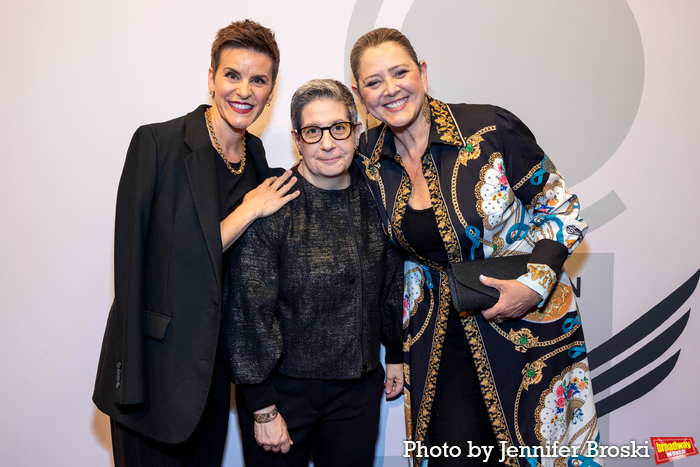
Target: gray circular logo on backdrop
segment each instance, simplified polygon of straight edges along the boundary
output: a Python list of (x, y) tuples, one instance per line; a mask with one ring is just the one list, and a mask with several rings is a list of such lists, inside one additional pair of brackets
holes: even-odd
[[(401, 30), (411, 40), (419, 57), (427, 62), (430, 91), (434, 97), (447, 102), (489, 103), (503, 106), (517, 115), (531, 128), (541, 146), (552, 158), (571, 186), (593, 174), (613, 155), (628, 133), (640, 104), (644, 78), (644, 58), (640, 33), (631, 10), (625, 0), (595, 0), (583, 2), (552, 0), (505, 1), (450, 0), (446, 1), (415, 0), (407, 13)], [(373, 28), (382, 3), (370, 0), (357, 0), (348, 31), (346, 57), (357, 38)]]

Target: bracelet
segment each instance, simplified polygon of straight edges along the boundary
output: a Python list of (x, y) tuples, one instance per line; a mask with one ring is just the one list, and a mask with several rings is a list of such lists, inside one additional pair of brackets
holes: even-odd
[(255, 420), (255, 422), (262, 424), (263, 423), (267, 423), (272, 421), (277, 417), (278, 413), (278, 411), (276, 407), (274, 407), (272, 411), (266, 413), (256, 414), (254, 412), (253, 416)]

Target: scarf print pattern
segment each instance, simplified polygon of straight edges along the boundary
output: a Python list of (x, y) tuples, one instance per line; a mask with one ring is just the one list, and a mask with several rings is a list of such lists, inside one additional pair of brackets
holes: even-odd
[[(566, 189), (565, 181), (549, 158), (541, 152), (530, 154), (524, 163), (510, 156), (492, 106), (448, 105), (430, 97), (431, 125), (429, 149), (423, 157), (422, 166), (441, 236), (450, 260), (469, 260), (529, 253), (540, 239), (552, 239), (565, 246), (570, 253), (581, 241), (586, 225), (578, 216), (578, 199)], [(482, 393), (499, 446), (525, 448), (527, 456), (506, 458), (507, 466), (563, 466), (585, 463), (593, 467), (604, 465), (601, 459), (587, 459), (579, 454), (565, 458), (542, 457), (537, 449), (557, 444), (576, 446), (598, 439), (598, 427), (583, 334), (575, 298), (568, 277), (563, 270), (557, 278), (547, 265), (531, 265), (529, 273), (547, 299), (541, 308), (515, 320), (507, 320), (500, 324), (484, 320), (478, 311), (461, 313), (460, 317), (475, 361)], [(449, 285), (444, 270), (417, 254), (406, 242), (401, 229), (403, 218), (411, 191), (410, 181), (395, 150), (393, 135), (384, 124), (373, 131), (369, 146), (361, 147), (357, 160), (377, 201), (389, 237), (410, 259), (405, 262), (404, 341), (405, 405), (407, 440), (427, 443), (427, 431), (450, 305)], [(414, 465), (419, 465), (422, 459), (414, 457)], [(521, 138), (534, 138), (527, 132)]]

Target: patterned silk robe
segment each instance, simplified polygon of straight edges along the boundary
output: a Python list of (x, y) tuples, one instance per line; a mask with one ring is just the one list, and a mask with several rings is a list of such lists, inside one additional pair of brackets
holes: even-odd
[[(583, 238), (587, 225), (579, 216), (579, 199), (568, 191), (564, 180), (526, 126), (507, 110), (488, 105), (449, 104), (427, 97), (425, 113), (431, 124), (428, 147), (421, 161), (438, 227), (450, 262), (532, 253), (527, 273), (518, 279), (545, 297), (537, 309), (519, 318), (499, 323), (485, 320), (479, 310), (459, 314), (474, 358), (482, 392), (499, 447), (492, 455), (501, 456), (501, 449), (517, 446), (519, 456), (507, 457), (506, 465), (542, 466), (603, 465), (599, 458), (587, 458), (586, 443), (598, 441), (598, 428), (583, 333), (574, 294), (562, 264)], [(403, 167), (390, 130), (383, 124), (369, 131), (367, 142), (363, 136), (356, 162), (364, 173), (379, 208), (387, 235), (405, 254), (404, 337), (405, 408), (407, 440), (425, 442), (451, 299), (446, 269), (420, 256), (406, 243), (401, 226), (413, 185)], [(562, 446), (580, 446), (577, 455), (547, 457), (547, 449), (555, 444)]]

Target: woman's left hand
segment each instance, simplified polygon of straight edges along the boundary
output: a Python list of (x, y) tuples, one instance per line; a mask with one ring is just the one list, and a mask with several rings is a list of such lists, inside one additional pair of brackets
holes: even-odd
[(403, 364), (386, 364), (385, 391), (387, 401), (398, 396), (403, 390), (404, 379), (403, 378)]
[(529, 311), (539, 303), (542, 299), (538, 293), (520, 282), (516, 280), (501, 280), (481, 275), (480, 280), (483, 284), (496, 289), (500, 291), (500, 297), (497, 303), (492, 307), (482, 312), (483, 317), (488, 320), (493, 319), (504, 319), (520, 317)]
[[(288, 453), (293, 443), (290, 437), (286, 423), (280, 413), (271, 421), (263, 423), (254, 422), (254, 434), (257, 444), (261, 446), (265, 451)], [(264, 413), (269, 411), (270, 407), (254, 412), (257, 413)]]
[(289, 193), (291, 187), (295, 185), (297, 178), (292, 175), (292, 170), (288, 170), (279, 177), (271, 177), (262, 182), (258, 187), (248, 192), (245, 196), (241, 205), (253, 211), (256, 219), (268, 216), (278, 211), (280, 208), (300, 194), (299, 190)]
[(220, 229), (222, 244), (222, 250), (226, 251), (245, 231), (253, 222), (259, 218), (268, 216), (274, 213), (287, 203), (301, 194), (299, 190), (290, 193), (291, 187), (295, 185), (297, 178), (292, 175), (292, 170), (288, 170), (279, 177), (271, 177), (262, 182), (258, 187), (250, 191), (245, 195), (241, 204), (220, 223)]

